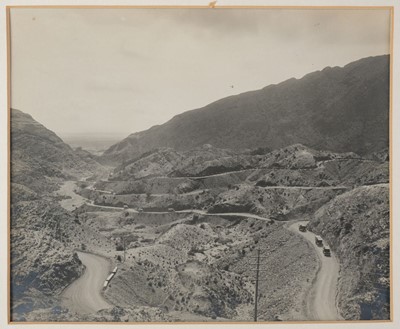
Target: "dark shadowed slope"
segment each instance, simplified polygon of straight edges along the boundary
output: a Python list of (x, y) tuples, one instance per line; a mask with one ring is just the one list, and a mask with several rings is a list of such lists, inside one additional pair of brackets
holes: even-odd
[(329, 68), (309, 74), (300, 79), (290, 79), (279, 84), (269, 86), (259, 90), (225, 98), (208, 105), (203, 108), (185, 112), (176, 116), (166, 123), (131, 135), (108, 149), (104, 154), (104, 159), (110, 161), (119, 161), (128, 159), (157, 147), (171, 147), (177, 150), (188, 150), (204, 144), (210, 144), (216, 147), (233, 149), (254, 148), (264, 146), (274, 149), (296, 143), (300, 143), (314, 148), (342, 152), (352, 151), (361, 154), (378, 151), (388, 146), (389, 86), (389, 55), (361, 59), (342, 68), (337, 67)]

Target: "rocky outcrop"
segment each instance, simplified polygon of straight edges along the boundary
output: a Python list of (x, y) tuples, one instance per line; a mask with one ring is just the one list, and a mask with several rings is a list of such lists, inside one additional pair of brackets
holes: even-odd
[(389, 319), (390, 315), (389, 249), (390, 245), (389, 236), (389, 188), (387, 183), (382, 185), (358, 187), (353, 190), (338, 196), (318, 210), (309, 225), (309, 229), (320, 235), (326, 240), (340, 260), (341, 269), (339, 283), (339, 307), (343, 316), (347, 319)]
[(83, 266), (72, 248), (68, 246), (71, 241), (69, 237), (76, 229), (73, 217), (57, 205), (47, 201), (25, 201), (13, 205), (11, 216), (12, 220), (11, 241), (11, 294), (12, 316), (16, 320), (37, 308), (43, 308), (51, 306), (59, 293), (74, 280), (82, 274)]

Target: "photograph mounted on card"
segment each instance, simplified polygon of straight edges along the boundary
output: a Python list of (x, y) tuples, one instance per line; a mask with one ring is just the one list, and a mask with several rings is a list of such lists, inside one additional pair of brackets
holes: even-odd
[(390, 210), (389, 143), (392, 36), (392, 7), (222, 7), (218, 2), (200, 7), (25, 6), (8, 8), (10, 167), (10, 246), (9, 311), (11, 323), (75, 322), (186, 323), (243, 323), (264, 322), (311, 323), (319, 321), (391, 320)]

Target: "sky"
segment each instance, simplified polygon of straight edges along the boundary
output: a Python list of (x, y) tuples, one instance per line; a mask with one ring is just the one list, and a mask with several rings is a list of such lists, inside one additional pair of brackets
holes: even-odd
[(361, 58), (389, 53), (390, 14), (388, 10), (258, 9), (76, 9), (12, 8), (11, 14), (11, 107), (31, 114), (35, 119), (62, 137), (78, 136), (125, 137), (131, 133), (144, 130), (167, 121), (177, 114), (204, 106), (219, 99), (281, 82), (292, 77), (300, 78), (306, 74), (330, 66), (342, 66)]

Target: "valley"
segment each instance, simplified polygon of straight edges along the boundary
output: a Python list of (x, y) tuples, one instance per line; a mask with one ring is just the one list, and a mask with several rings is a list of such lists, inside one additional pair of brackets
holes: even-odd
[[(382, 162), (353, 155), (317, 151), (298, 144), (283, 149), (263, 154), (234, 153), (222, 158), (228, 151), (207, 146), (185, 153), (167, 149), (159, 149), (135, 161), (115, 168), (107, 167), (75, 180), (59, 181), (59, 189), (52, 192), (61, 207), (70, 215), (72, 228), (63, 231), (61, 241), (83, 266), (79, 278), (72, 280), (47, 308), (35, 309), (25, 315), (29, 321), (47, 317), (61, 321), (74, 321), (81, 318), (90, 321), (194, 321), (252, 321), (254, 309), (255, 271), (254, 260), (259, 249), (262, 254), (258, 301), (258, 321), (329, 320), (343, 320), (337, 296), (340, 273), (340, 261), (334, 253), (328, 258), (314, 242), (315, 233), (299, 231), (299, 224), (312, 225), (315, 211), (353, 189), (386, 185), (387, 169)], [(115, 266), (118, 270), (105, 290), (102, 285)], [(54, 307), (60, 307), (60, 312), (53, 314)], [(199, 156), (203, 161), (199, 169)], [(230, 166), (234, 161), (236, 170)]]
[[(276, 152), (255, 156), (251, 163), (261, 163), (259, 167), (210, 174), (211, 169), (203, 167), (209, 174), (205, 176), (176, 176), (175, 169), (168, 161), (157, 167), (160, 152), (167, 159), (169, 150), (160, 150), (139, 160), (142, 164), (135, 170), (129, 170), (129, 176), (122, 180), (117, 179), (126, 169), (116, 168), (98, 180), (87, 179), (65, 182), (57, 193), (68, 198), (59, 202), (65, 209), (71, 211), (85, 232), (90, 231), (91, 235), (81, 233), (72, 248), (86, 251), (77, 253), (89, 272), (97, 268), (84, 260), (97, 254), (110, 261), (108, 268), (98, 279), (97, 287), (91, 285), (92, 292), (84, 293), (86, 287), (75, 294), (75, 304), (85, 303), (86, 296), (105, 296), (98, 299), (107, 301), (102, 311), (89, 315), (98, 320), (108, 318), (115, 307), (121, 307), (124, 311), (121, 321), (135, 321), (135, 308), (147, 306), (145, 314), (150, 318), (159, 311), (167, 321), (252, 321), (254, 309), (254, 258), (258, 249), (262, 251), (265, 269), (261, 274), (259, 300), (259, 321), (274, 321), (278, 318), (286, 321), (307, 319), (318, 320), (342, 320), (337, 298), (337, 285), (340, 273), (340, 263), (334, 254), (327, 258), (314, 242), (315, 233), (298, 231), (298, 224), (308, 224), (318, 207), (353, 189), (356, 183), (363, 184), (368, 179), (368, 186), (382, 186), (384, 172), (372, 174), (374, 168), (382, 168), (382, 163), (346, 155), (325, 152), (323, 156), (318, 152), (300, 145), (278, 151), (283, 154), (290, 154), (291, 160), (281, 159), (284, 164), (279, 169), (270, 158), (276, 159)], [(87, 307), (68, 307), (69, 294), (80, 286), (76, 280), (63, 294), (64, 305), (68, 308), (68, 317), (88, 316)], [(357, 169), (363, 174), (368, 169), (370, 177), (361, 181), (355, 176), (347, 177), (348, 168)], [(106, 290), (102, 290), (102, 284), (113, 267), (119, 268)], [(266, 208), (260, 199), (273, 197), (275, 208)], [(156, 169), (141, 177), (135, 178), (142, 167)], [(144, 186), (152, 192), (133, 193), (135, 186)], [(222, 150), (207, 147), (208, 153), (215, 152), (215, 162)], [(320, 187), (319, 177), (324, 177), (327, 183)], [(235, 154), (237, 162), (242, 156)], [(306, 205), (298, 209), (301, 201)], [(143, 185), (143, 180), (153, 183)], [(124, 188), (133, 190), (126, 194)], [(199, 156), (192, 151), (190, 156)], [(297, 163), (297, 169), (290, 169)], [(186, 158), (188, 163), (196, 163)], [(287, 208), (279, 208), (280, 203)]]
[[(198, 109), (180, 114), (166, 123), (131, 135), (106, 149), (105, 145), (92, 144), (96, 151), (91, 153), (81, 147), (73, 148), (25, 112), (11, 109), (11, 286), (11, 319), (16, 322), (36, 321), (65, 322), (253, 322), (256, 300), (258, 321), (386, 320), (390, 318), (390, 247), (388, 109), (387, 87), (388, 55), (358, 60), (342, 68), (329, 68), (258, 90), (223, 99)], [(351, 83), (353, 89), (332, 87)]]

